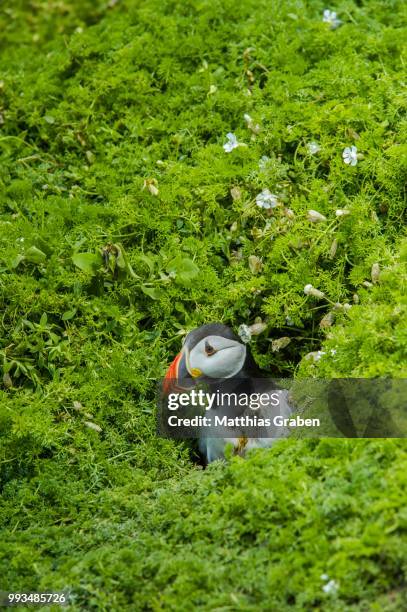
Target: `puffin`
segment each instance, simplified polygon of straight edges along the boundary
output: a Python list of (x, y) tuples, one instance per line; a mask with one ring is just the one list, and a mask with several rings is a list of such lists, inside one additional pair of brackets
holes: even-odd
[[(289, 402), (287, 390), (278, 388), (277, 384), (265, 373), (259, 369), (252, 356), (249, 347), (227, 326), (221, 323), (210, 323), (190, 331), (186, 336), (181, 350), (169, 367), (162, 384), (162, 397), (166, 397), (175, 392), (189, 391), (198, 385), (210, 390), (215, 397), (220, 387), (223, 393), (236, 394), (244, 393), (248, 395), (278, 392), (279, 401), (276, 406), (259, 407), (256, 411), (256, 417), (261, 419), (267, 416), (273, 423), (273, 417), (277, 415), (288, 418), (294, 411)], [(235, 427), (228, 427), (223, 437), (221, 429), (217, 428), (216, 435), (211, 436), (207, 428), (198, 429), (198, 447), (205, 466), (219, 459), (224, 459), (226, 447), (231, 444), (233, 453), (242, 456), (250, 449), (270, 447), (279, 439), (288, 435), (288, 428), (272, 425), (267, 428), (267, 437), (257, 437), (259, 430), (252, 430), (254, 437), (247, 436), (247, 428)], [(215, 401), (211, 407), (206, 409), (206, 416), (210, 417), (214, 415), (230, 417), (239, 417), (254, 416), (251, 406), (242, 406), (237, 402), (225, 403)]]

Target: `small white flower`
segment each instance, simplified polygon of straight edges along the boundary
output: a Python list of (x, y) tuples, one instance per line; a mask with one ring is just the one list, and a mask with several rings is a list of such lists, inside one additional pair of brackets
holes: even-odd
[(327, 221), (326, 217), (317, 211), (311, 209), (311, 210), (308, 211), (307, 216), (307, 220), (311, 222), (323, 222)]
[(93, 430), (99, 433), (102, 432), (102, 428), (98, 425), (97, 424), (90, 421), (84, 421), (84, 425), (88, 428)]
[(262, 156), (259, 162), (259, 168), (261, 171), (265, 171), (267, 167), (267, 165), (270, 160), (271, 159), (267, 156), (265, 155), (263, 156)]
[(330, 594), (336, 594), (338, 590), (339, 586), (337, 582), (335, 580), (331, 580), (328, 582), (322, 588), (322, 589), (325, 593)]
[(152, 195), (157, 196), (159, 193), (158, 184), (156, 179), (155, 178), (151, 178), (149, 179), (145, 179), (143, 184), (142, 191), (146, 188)]
[(156, 185), (152, 183), (148, 185), (148, 189), (149, 191), (152, 195), (157, 196), (159, 193), (159, 191)]
[(252, 274), (256, 274), (260, 272), (262, 269), (262, 260), (258, 257), (254, 255), (250, 255), (248, 259), (249, 267)]
[(378, 283), (380, 278), (380, 266), (378, 263), (374, 263), (372, 266), (371, 271), (371, 279), (374, 284)]
[(239, 200), (241, 199), (242, 195), (240, 188), (236, 186), (231, 188), (230, 193), (234, 201)]
[(289, 316), (287, 315), (285, 319), (286, 325), (289, 326), (293, 326), (294, 324), (294, 323), (293, 319)]
[(239, 326), (238, 330), (238, 334), (241, 339), (245, 344), (251, 341), (251, 334), (250, 327), (245, 324), (243, 324)]
[(283, 212), (284, 216), (288, 218), (289, 219), (294, 219), (295, 217), (295, 215), (291, 208), (284, 208)]
[(252, 131), (254, 134), (258, 134), (260, 130), (260, 125), (254, 123), (252, 118), (249, 114), (245, 113), (244, 115), (244, 119), (246, 122), (248, 129)]
[(317, 154), (321, 149), (320, 145), (314, 141), (307, 143), (307, 148), (308, 152), (312, 155)]
[(323, 580), (325, 581), (329, 580), (329, 576), (328, 575), (324, 573), (324, 575), (323, 573), (320, 577), (322, 581)]
[(274, 352), (278, 352), (282, 349), (283, 349), (290, 344), (292, 338), (288, 337), (282, 337), (280, 338), (272, 341), (272, 351)]
[(328, 9), (324, 9), (322, 21), (325, 23), (327, 23), (330, 25), (331, 29), (336, 29), (342, 22), (337, 17), (337, 13)]
[(262, 333), (267, 327), (267, 325), (266, 324), (262, 322), (252, 324), (249, 328), (249, 332), (250, 330), (251, 335), (258, 335)]
[(322, 298), (326, 295), (323, 292), (315, 288), (314, 288), (312, 284), (308, 284), (304, 287), (303, 291), (305, 295), (310, 295), (318, 298)]
[(256, 196), (256, 203), (260, 208), (269, 209), (274, 208), (278, 206), (278, 199), (276, 195), (271, 193), (268, 189), (264, 189), (263, 191)]
[(334, 313), (330, 312), (329, 312), (324, 315), (319, 324), (320, 327), (324, 329), (332, 326), (335, 318)]
[(224, 151), (228, 153), (232, 152), (231, 151), (239, 146), (239, 144), (236, 137), (233, 133), (227, 133), (226, 137), (228, 142), (226, 142), (223, 146)]
[(349, 165), (354, 166), (356, 165), (358, 161), (357, 152), (357, 147), (353, 145), (350, 147), (346, 147), (343, 151), (342, 155), (344, 162), (345, 163)]
[(331, 355), (334, 356), (337, 354), (337, 350), (335, 349), (331, 349), (330, 352)]
[(350, 214), (350, 211), (346, 209), (338, 209), (335, 211), (336, 217), (342, 217)]
[(329, 255), (332, 260), (335, 256), (337, 251), (338, 246), (338, 242), (337, 239), (334, 239), (331, 244), (329, 254)]
[(310, 360), (308, 361), (316, 362), (320, 360), (322, 356), (326, 355), (325, 351), (318, 350), (320, 351), (315, 351), (311, 352), (306, 355), (305, 354), (305, 359)]

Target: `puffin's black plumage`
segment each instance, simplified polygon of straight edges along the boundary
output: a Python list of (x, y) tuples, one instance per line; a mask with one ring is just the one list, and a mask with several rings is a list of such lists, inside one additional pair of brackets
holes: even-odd
[(184, 342), (184, 346), (188, 346), (189, 349), (191, 349), (198, 344), (201, 340), (206, 338), (212, 335), (217, 335), (227, 339), (233, 340), (240, 343), (240, 338), (227, 326), (221, 323), (217, 322), (203, 325), (189, 332), (185, 338)]

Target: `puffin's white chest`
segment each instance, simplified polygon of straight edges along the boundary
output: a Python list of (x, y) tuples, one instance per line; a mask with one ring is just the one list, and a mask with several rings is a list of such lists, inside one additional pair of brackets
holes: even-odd
[[(201, 453), (206, 459), (207, 463), (224, 458), (225, 449), (228, 444), (232, 444), (234, 449), (234, 453), (239, 455), (244, 456), (247, 451), (257, 448), (266, 448), (270, 447), (279, 439), (286, 437), (289, 434), (287, 428), (279, 427), (272, 425), (268, 430), (268, 437), (245, 437), (244, 430), (238, 427), (234, 431), (237, 437), (212, 437), (208, 436), (199, 438), (199, 449)], [(258, 411), (259, 416), (269, 417), (269, 421), (277, 414), (284, 417), (288, 417), (293, 411), (288, 401), (288, 392), (285, 390), (280, 390), (280, 399), (278, 407), (271, 406)], [(218, 407), (213, 410), (209, 410), (207, 414), (212, 415), (216, 414)], [(250, 416), (254, 416), (252, 412)]]

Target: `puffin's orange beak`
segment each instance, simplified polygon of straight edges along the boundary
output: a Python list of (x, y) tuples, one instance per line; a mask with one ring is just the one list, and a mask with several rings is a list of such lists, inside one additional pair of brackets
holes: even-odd
[(181, 351), (175, 358), (169, 367), (164, 378), (163, 384), (162, 388), (165, 395), (169, 395), (171, 391), (176, 385), (176, 383), (179, 377), (179, 365), (180, 361), (183, 356), (183, 351)]
[(172, 392), (188, 391), (195, 386), (194, 379), (199, 377), (203, 374), (198, 368), (192, 368), (191, 372), (187, 366), (189, 353), (185, 346), (175, 358), (168, 369), (163, 381), (162, 389), (164, 394), (168, 396)]

